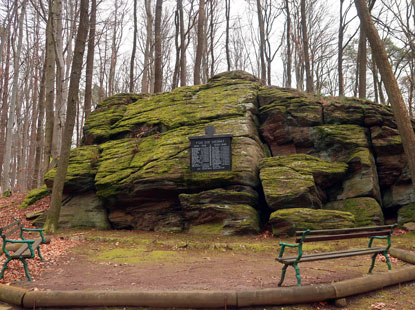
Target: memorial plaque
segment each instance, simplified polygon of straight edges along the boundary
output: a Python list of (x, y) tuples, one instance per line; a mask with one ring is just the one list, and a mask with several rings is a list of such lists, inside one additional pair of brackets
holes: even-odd
[(190, 160), (191, 166), (191, 171), (195, 172), (218, 171), (232, 170), (232, 152), (231, 148), (232, 136), (231, 134), (219, 135), (214, 135), (215, 130), (213, 126), (208, 126), (206, 129), (206, 136), (195, 136), (189, 137), (191, 144)]

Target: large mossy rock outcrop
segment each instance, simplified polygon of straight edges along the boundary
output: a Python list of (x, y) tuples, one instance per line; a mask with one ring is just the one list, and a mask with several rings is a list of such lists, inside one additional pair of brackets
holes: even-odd
[[(215, 76), (205, 85), (178, 88), (171, 92), (151, 95), (120, 94), (106, 99), (100, 103), (87, 119), (84, 129), (84, 141), (86, 145), (73, 151), (71, 155), (67, 181), (64, 188), (65, 192), (86, 191), (93, 188), (108, 210), (108, 217), (112, 227), (154, 230), (180, 231), (189, 227), (187, 215), (180, 203), (179, 193), (196, 193), (220, 188), (225, 190), (229, 187), (241, 186), (258, 196), (257, 189), (259, 188), (258, 167), (259, 162), (265, 155), (265, 149), (258, 134), (257, 105), (257, 94), (260, 84), (256, 78), (243, 72), (233, 72)], [(189, 136), (203, 136), (207, 125), (214, 126), (217, 134), (232, 134), (232, 170), (216, 172), (190, 172), (190, 149)], [(257, 220), (257, 210), (248, 204), (249, 212), (240, 212), (248, 215), (241, 217), (238, 212), (242, 207), (235, 211), (221, 208), (210, 208), (209, 213), (218, 213), (223, 219), (225, 212), (233, 222), (242, 221), (245, 216)], [(53, 170), (47, 175), (47, 182), (50, 187), (54, 174)], [(202, 222), (199, 219), (192, 217), (192, 222)], [(258, 231), (258, 222), (252, 230)], [(226, 199), (220, 204), (227, 205)], [(200, 212), (200, 217), (204, 217), (204, 212)]]
[[(174, 232), (187, 231), (205, 233), (241, 234), (258, 232), (270, 215), (274, 232), (313, 227), (328, 228), (383, 223), (383, 213), (396, 214), (398, 209), (415, 202), (403, 148), (390, 107), (355, 98), (323, 97), (285, 88), (263, 86), (254, 76), (239, 70), (216, 75), (203, 85), (182, 87), (169, 92), (151, 95), (137, 94), (120, 94), (104, 99), (88, 117), (85, 124), (83, 146), (72, 150), (64, 192), (69, 195), (84, 196), (86, 202), (92, 194), (101, 202), (111, 228), (152, 230)], [(217, 134), (232, 134), (232, 171), (192, 172), (190, 168), (190, 136), (204, 136), (206, 126), (214, 126)], [(51, 188), (56, 171), (52, 170), (45, 177), (46, 184)], [(289, 220), (280, 221), (280, 215), (288, 212), (285, 218), (292, 217), (298, 212), (303, 215)], [(321, 220), (334, 225), (322, 226)], [(339, 222), (332, 220), (338, 213)]]

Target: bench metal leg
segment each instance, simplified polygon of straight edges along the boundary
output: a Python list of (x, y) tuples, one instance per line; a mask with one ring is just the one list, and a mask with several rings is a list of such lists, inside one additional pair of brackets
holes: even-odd
[(391, 270), (392, 269), (388, 253), (387, 252), (383, 252), (382, 255), (385, 257), (387, 265), (388, 265), (388, 270)]
[(0, 278), (1, 280), (4, 276), (4, 273), (7, 268), (7, 264), (11, 261), (11, 258), (7, 258), (4, 264), (3, 263), (3, 267), (0, 274)]
[(375, 253), (372, 257), (372, 261), (371, 266), (368, 272), (369, 274), (373, 272), (372, 271), (375, 265), (375, 260), (378, 254), (379, 253)]
[(293, 264), (293, 268), (294, 267), (296, 271), (296, 275), (298, 286), (301, 287), (301, 282), (300, 271), (297, 265), (298, 264)]
[(32, 281), (32, 279), (29, 273), (28, 269), (28, 265), (24, 258), (20, 258), (21, 262), (22, 261), (24, 268), (26, 277), (28, 278), (28, 281)]
[(41, 261), (45, 261), (44, 260), (42, 256), (40, 251), (40, 247), (37, 248), (38, 256), (40, 257)]
[(286, 270), (288, 266), (289, 265), (285, 265), (282, 267), (282, 271), (280, 281), (278, 284), (279, 288), (281, 286), (284, 280), (286, 272)]

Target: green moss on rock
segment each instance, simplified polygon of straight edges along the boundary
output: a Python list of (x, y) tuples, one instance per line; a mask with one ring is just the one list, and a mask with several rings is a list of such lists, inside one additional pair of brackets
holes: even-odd
[(250, 206), (241, 204), (237, 205), (223, 204), (198, 204), (194, 205), (188, 205), (184, 206), (184, 215), (190, 226), (188, 231), (193, 233), (214, 234), (234, 235), (247, 234), (255, 234), (259, 232), (259, 217), (257, 211)]
[[(65, 183), (64, 192), (83, 192), (95, 189), (94, 179), (98, 169), (99, 159), (100, 157), (98, 145), (90, 145), (86, 146), (82, 146), (71, 150)], [(53, 180), (56, 174), (56, 167), (46, 174), (44, 180), (46, 185), (51, 189), (53, 185)]]
[(384, 220), (383, 213), (381, 207), (377, 201), (373, 198), (367, 197), (362, 197), (360, 198), (354, 198), (348, 199), (332, 202), (325, 204), (323, 208), (329, 210), (333, 210), (344, 211), (352, 213), (355, 217), (356, 222), (356, 226), (363, 226), (384, 225)]
[(316, 210), (305, 208), (295, 208), (293, 209), (286, 209), (273, 212), (270, 217), (269, 222), (272, 226), (274, 235), (294, 235), (295, 231), (309, 229), (313, 230), (324, 229), (330, 229), (350, 227), (355, 227), (355, 218), (353, 214), (349, 212), (330, 210)]
[(319, 208), (322, 204), (317, 185), (323, 188), (333, 184), (340, 180), (347, 170), (347, 164), (341, 163), (333, 163), (305, 154), (296, 154), (287, 156), (279, 156), (263, 159), (260, 163), (260, 177), (264, 191), (265, 197), (269, 207), (274, 210), (285, 208), (307, 207), (314, 208)]
[(398, 212), (398, 218), (397, 220), (399, 225), (402, 226), (407, 223), (411, 222), (415, 222), (415, 204), (410, 204), (400, 208)]
[(23, 202), (19, 207), (19, 208), (24, 209), (33, 204), (37, 201), (49, 195), (50, 195), (51, 192), (49, 188), (45, 185), (41, 187), (34, 189), (28, 192)]

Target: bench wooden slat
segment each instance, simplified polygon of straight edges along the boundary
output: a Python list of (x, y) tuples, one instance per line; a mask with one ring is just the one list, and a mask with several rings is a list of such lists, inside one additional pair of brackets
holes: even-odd
[[(360, 227), (341, 229), (336, 229), (314, 230), (310, 230), (307, 234), (307, 236), (318, 235), (324, 235), (331, 234), (329, 235), (340, 234), (353, 233), (369, 231), (389, 230), (394, 226), (392, 225), (384, 225), (382, 226), (374, 226)], [(305, 231), (296, 231), (296, 236), (301, 236), (304, 232)]]
[[(360, 255), (365, 255), (384, 252), (387, 249), (383, 248), (365, 248), (361, 249), (357, 249), (346, 251), (333, 252), (329, 252), (317, 254), (303, 255), (300, 261), (302, 262), (331, 259), (348, 257)], [(277, 258), (278, 261), (285, 264), (291, 264), (295, 262), (298, 257), (291, 256), (289, 257)]]
[(20, 231), (21, 227), (22, 226), (18, 225), (16, 227), (2, 234), (6, 237), (7, 237), (11, 235), (17, 231)]
[[(16, 252), (11, 255), (12, 258), (17, 258), (22, 257), (26, 258), (31, 257), (31, 253), (27, 243), (26, 245), (25, 242)], [(42, 240), (40, 239), (36, 239), (34, 243), (32, 245), (32, 249), (35, 250), (36, 250), (39, 245), (41, 244)]]
[[(346, 234), (323, 235), (319, 236), (310, 236), (309, 238), (308, 233), (306, 238), (303, 242), (327, 241), (332, 240), (338, 240), (347, 239), (358, 238), (376, 236), (385, 236), (389, 235), (390, 231), (391, 230), (384, 230), (384, 231), (362, 232), (361, 232)], [(296, 243), (299, 243), (302, 239), (298, 237), (296, 239)]]
[(0, 231), (4, 231), (7, 230), (12, 227), (16, 225), (20, 225), (20, 220), (18, 221), (16, 221), (3, 227), (0, 227)]

